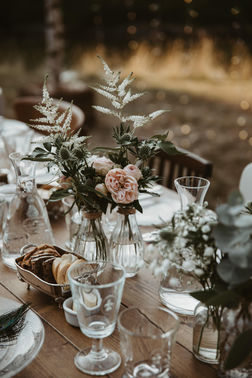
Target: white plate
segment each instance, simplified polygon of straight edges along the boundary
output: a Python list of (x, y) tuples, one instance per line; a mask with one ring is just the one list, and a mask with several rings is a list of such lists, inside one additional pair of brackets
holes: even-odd
[[(33, 311), (29, 310), (26, 314), (25, 325), (23, 329), (19, 335), (17, 341), (12, 345), (7, 347), (4, 353), (2, 348), (0, 348), (0, 377), (8, 378), (13, 376), (25, 368), (36, 357), (40, 350), (43, 344), (44, 340), (44, 328), (42, 323), (40, 319)], [(0, 314), (10, 311), (20, 306), (21, 304), (13, 300), (7, 299), (9, 298), (0, 297)]]

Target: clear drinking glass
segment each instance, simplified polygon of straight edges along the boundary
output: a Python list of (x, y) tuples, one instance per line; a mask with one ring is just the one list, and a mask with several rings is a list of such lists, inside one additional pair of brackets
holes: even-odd
[(162, 307), (154, 307), (138, 308), (134, 307), (123, 310), (119, 315), (118, 320), (118, 326), (120, 334), (120, 343), (125, 365), (125, 373), (122, 377), (158, 377), (162, 378), (169, 377), (171, 357), (171, 352), (179, 325), (179, 320), (176, 314)]
[(69, 236), (69, 240), (65, 243), (66, 247), (73, 251), (73, 248), (75, 244), (75, 240), (79, 231), (82, 221), (82, 216), (81, 212), (79, 212), (77, 207), (75, 203), (73, 206), (73, 203), (74, 199), (70, 197), (65, 197), (62, 201), (64, 209), (66, 226), (68, 231)]
[(38, 194), (35, 182), (35, 165), (32, 161), (22, 160), (24, 156), (18, 153), (11, 153), (10, 158), (15, 170), (17, 183), (16, 192), (10, 202), (4, 227), (2, 257), (4, 264), (15, 270), (15, 259), (20, 256), (20, 248), (29, 243), (38, 244), (53, 244), (54, 242), (52, 231), (46, 208), (44, 202)]
[(101, 261), (89, 263), (82, 261), (76, 265), (73, 265), (68, 271), (68, 276), (79, 323), (82, 333), (86, 336), (93, 339), (92, 347), (86, 349), (78, 353), (75, 357), (74, 361), (77, 368), (83, 372), (92, 375), (105, 375), (117, 369), (121, 363), (121, 356), (115, 351), (103, 348), (103, 338), (110, 336), (115, 329), (117, 317), (120, 306), (125, 279), (125, 270), (121, 267), (108, 262)]
[(180, 177), (174, 180), (174, 182), (175, 186), (180, 198), (181, 206), (182, 211), (189, 204), (193, 203), (197, 203), (201, 205), (203, 204), (205, 196), (210, 185), (210, 181), (204, 178), (193, 176), (183, 176), (185, 177)]

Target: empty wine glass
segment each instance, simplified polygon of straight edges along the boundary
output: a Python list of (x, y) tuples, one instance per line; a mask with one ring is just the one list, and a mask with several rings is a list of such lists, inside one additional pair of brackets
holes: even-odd
[(192, 203), (197, 203), (200, 205), (202, 205), (204, 201), (205, 196), (210, 184), (209, 180), (205, 179), (205, 178), (193, 176), (184, 176), (176, 179), (174, 181), (175, 186), (180, 198), (181, 206), (181, 210), (185, 209), (186, 206)]
[(118, 321), (118, 326), (120, 334), (120, 340), (121, 350), (124, 358), (125, 370), (123, 377), (161, 377), (169, 377), (170, 368), (171, 352), (179, 325), (179, 319), (177, 315), (165, 308), (156, 306), (157, 307), (144, 307), (139, 308), (135, 307), (126, 309), (119, 314)]
[(93, 339), (92, 347), (86, 349), (78, 353), (75, 357), (74, 361), (77, 368), (85, 373), (93, 375), (105, 375), (117, 369), (121, 363), (121, 357), (117, 352), (103, 348), (103, 338), (110, 336), (115, 329), (117, 317), (121, 301), (125, 279), (125, 270), (121, 267), (108, 262), (82, 262), (75, 264), (68, 270), (68, 276), (72, 293), (74, 306), (75, 306), (80, 327), (83, 334)]

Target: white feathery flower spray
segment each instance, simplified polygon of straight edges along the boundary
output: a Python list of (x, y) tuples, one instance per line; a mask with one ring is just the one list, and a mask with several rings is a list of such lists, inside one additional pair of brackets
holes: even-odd
[(98, 84), (91, 88), (106, 98), (111, 102), (112, 109), (106, 107), (100, 106), (93, 106), (93, 108), (102, 113), (113, 116), (117, 118), (123, 123), (127, 122), (131, 122), (134, 129), (144, 126), (144, 125), (170, 110), (158, 110), (151, 113), (147, 115), (128, 115), (124, 113), (124, 107), (128, 104), (143, 96), (145, 93), (138, 93), (132, 94), (129, 85), (134, 81), (133, 72), (130, 73), (125, 79), (120, 82), (121, 78), (121, 71), (116, 72), (112, 71), (108, 65), (102, 57), (98, 56), (101, 61), (102, 62), (105, 74), (105, 85)]
[(59, 112), (59, 108), (62, 100), (55, 101), (54, 99), (50, 97), (47, 87), (47, 76), (45, 77), (43, 88), (43, 96), (41, 104), (35, 105), (34, 107), (40, 114), (41, 112), (42, 117), (35, 119), (30, 119), (33, 123), (29, 125), (37, 130), (47, 132), (51, 134), (56, 134), (61, 133), (66, 134), (71, 131), (72, 109), (72, 104), (63, 112)]

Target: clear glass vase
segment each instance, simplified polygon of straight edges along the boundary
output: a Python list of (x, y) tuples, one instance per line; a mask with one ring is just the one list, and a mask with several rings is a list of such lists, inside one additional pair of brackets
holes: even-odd
[(214, 308), (215, 307), (210, 308), (201, 303), (200, 303), (195, 307), (193, 330), (193, 353), (196, 358), (203, 362), (211, 364), (217, 364), (219, 361), (220, 351), (219, 347), (220, 337), (220, 327), (217, 327), (214, 321), (214, 313), (219, 310)]
[(210, 183), (207, 179), (199, 177), (193, 176), (185, 176), (174, 179), (174, 183), (180, 199), (181, 206), (181, 210), (185, 209), (187, 205), (194, 203), (198, 203), (199, 205), (203, 204), (205, 196), (210, 185)]
[(117, 220), (116, 225), (111, 235), (110, 240), (110, 260), (115, 264), (121, 265), (125, 268), (126, 272), (126, 277), (132, 277), (136, 275), (140, 268), (143, 264), (144, 246), (142, 236), (136, 221), (136, 210), (133, 208), (119, 207), (117, 211)]
[(11, 153), (10, 157), (16, 173), (16, 192), (9, 204), (7, 214), (4, 225), (3, 236), (3, 242), (2, 257), (4, 264), (15, 270), (15, 259), (20, 256), (20, 249), (26, 244), (54, 244), (53, 235), (45, 204), (38, 193), (35, 182), (35, 163), (27, 160), (21, 160), (24, 156), (19, 153)]
[(81, 215), (82, 221), (80, 226), (76, 237), (74, 241), (73, 252), (74, 252), (82, 256), (88, 261), (107, 260), (108, 256), (108, 242), (105, 234), (103, 230), (101, 219), (102, 213), (100, 212), (95, 212), (87, 211), (83, 210)]
[(194, 277), (176, 269), (177, 268), (173, 267), (163, 276), (160, 283), (159, 294), (161, 302), (167, 307), (171, 310), (179, 314), (187, 316), (193, 316), (196, 307), (199, 301), (194, 298), (190, 295), (190, 292), (203, 289), (198, 281)]
[[(236, 367), (229, 369), (225, 366), (230, 351), (236, 339), (244, 332), (252, 328), (252, 304), (250, 304), (245, 311), (241, 307), (233, 309), (226, 308), (223, 312), (221, 328), (220, 347), (220, 361), (218, 373), (218, 376), (224, 378), (248, 378), (252, 377), (252, 354), (251, 352), (243, 362)], [(241, 345), (238, 347), (241, 348)]]

